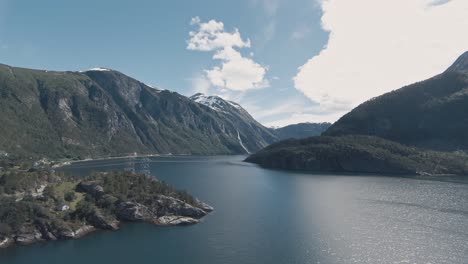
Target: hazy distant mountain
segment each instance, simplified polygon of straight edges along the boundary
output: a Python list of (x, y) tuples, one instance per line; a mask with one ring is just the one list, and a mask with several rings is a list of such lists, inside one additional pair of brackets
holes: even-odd
[(218, 96), (208, 96), (202, 93), (198, 93), (190, 97), (193, 101), (204, 105), (216, 111), (221, 112), (230, 117), (231, 121), (237, 120), (240, 125), (248, 124), (262, 134), (268, 133), (276, 136), (275, 141), (292, 138), (305, 138), (319, 135), (331, 126), (331, 123), (302, 123), (285, 126), (286, 127), (268, 129), (268, 131), (260, 124), (244, 109), (237, 103), (224, 99)]
[(59, 157), (65, 156), (74, 157), (117, 155), (136, 152), (140, 153), (205, 154), (238, 154), (256, 151), (270, 143), (275, 141), (276, 137), (266, 128), (255, 121), (241, 107), (234, 103), (229, 103), (230, 107), (222, 111), (207, 107), (188, 98), (171, 91), (155, 89), (116, 71), (99, 68), (83, 72), (57, 72), (25, 69), (0, 64), (0, 151), (20, 155)]
[(273, 129), (277, 137), (281, 140), (293, 138), (296, 139), (300, 139), (309, 137), (314, 136), (319, 136), (333, 124), (329, 123), (299, 123), (297, 124), (289, 125), (284, 127), (278, 128)]
[(414, 84), (370, 100), (354, 109), (330, 127), (324, 134), (331, 136), (355, 134), (378, 136), (405, 144), (428, 148), (443, 150), (468, 150), (468, 52), (466, 52), (445, 72), (428, 80)]

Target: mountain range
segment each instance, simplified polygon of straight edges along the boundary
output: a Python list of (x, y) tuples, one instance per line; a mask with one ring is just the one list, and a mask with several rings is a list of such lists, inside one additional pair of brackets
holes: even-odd
[(256, 151), (277, 140), (276, 134), (256, 121), (239, 104), (212, 97), (198, 95), (188, 98), (172, 91), (156, 89), (114, 70), (99, 68), (81, 72), (62, 72), (26, 69), (0, 65), (0, 124), (0, 152), (21, 156), (36, 156), (77, 158), (98, 157), (133, 153), (164, 154), (244, 154)]
[(302, 123), (294, 124), (283, 127), (273, 129), (275, 133), (279, 140), (292, 139), (290, 138), (299, 139), (315, 136), (319, 136), (329, 128), (333, 124), (326, 122), (322, 123)]

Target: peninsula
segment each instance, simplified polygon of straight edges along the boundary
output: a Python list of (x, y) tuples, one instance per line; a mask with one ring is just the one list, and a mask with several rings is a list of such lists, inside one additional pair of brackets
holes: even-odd
[(25, 165), (20, 166), (4, 162), (0, 167), (0, 248), (5, 248), (15, 244), (26, 245), (42, 241), (70, 239), (77, 239), (97, 230), (117, 230), (124, 222), (145, 222), (165, 226), (196, 224), (203, 217), (213, 210), (212, 207), (200, 201), (184, 191), (179, 191), (169, 185), (150, 176), (142, 175), (129, 172), (107, 172), (95, 173), (86, 177), (75, 177), (55, 172), (51, 167), (29, 168)]

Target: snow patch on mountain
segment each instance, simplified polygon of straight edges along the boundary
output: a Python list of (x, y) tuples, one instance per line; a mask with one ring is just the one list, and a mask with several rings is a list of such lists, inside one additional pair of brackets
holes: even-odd
[(240, 110), (243, 109), (240, 105), (232, 101), (225, 101), (234, 107)]
[(216, 111), (227, 113), (226, 108), (227, 106), (231, 106), (234, 107), (239, 110), (243, 108), (235, 102), (225, 100), (220, 97), (216, 96), (208, 96), (201, 93), (198, 93), (190, 97), (190, 99), (200, 104), (207, 106)]
[(97, 71), (106, 71), (108, 72), (112, 70), (104, 68), (98, 67), (97, 68), (93, 68), (83, 71), (79, 71), (82, 72)]

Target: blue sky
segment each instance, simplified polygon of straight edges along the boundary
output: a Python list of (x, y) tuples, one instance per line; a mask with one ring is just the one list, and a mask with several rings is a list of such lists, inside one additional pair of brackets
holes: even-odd
[[(336, 0), (238, 0), (160, 1), (86, 0), (74, 1), (52, 0), (33, 1), (19, 0), (0, 0), (0, 63), (22, 67), (55, 70), (83, 70), (96, 67), (115, 69), (153, 86), (176, 91), (187, 96), (201, 90), (211, 94), (217, 94), (240, 103), (261, 122), (267, 125), (282, 125), (299, 122), (333, 121), (359, 103), (371, 97), (440, 72), (468, 47), (467, 37), (446, 33), (443, 28), (460, 28), (459, 33), (467, 28), (466, 1), (406, 0), (385, 1), (363, 0), (350, 1)], [(431, 35), (439, 32), (433, 28), (430, 35), (414, 34), (430, 27), (432, 23), (440, 25), (443, 42), (431, 43)], [(375, 87), (379, 83), (386, 83), (387, 76), (378, 73), (379, 63), (386, 66), (385, 70), (396, 72), (387, 86)], [(430, 51), (434, 58), (414, 74), (407, 74), (410, 70), (418, 67)], [(363, 77), (363, 71), (377, 77), (373, 80)], [(389, 24), (396, 14), (401, 18), (398, 23)], [(208, 48), (199, 45), (204, 40), (212, 41)], [(214, 26), (216, 31), (203, 32), (209, 25)], [(376, 42), (376, 38), (383, 38), (386, 42)], [(405, 59), (406, 68), (399, 65)], [(198, 45), (190, 48), (190, 42)], [(219, 39), (223, 44), (214, 44)], [(203, 37), (197, 40), (193, 36)], [(362, 67), (362, 72), (355, 72)]]
[[(296, 73), (298, 68), (311, 56), (318, 53), (326, 42), (327, 34), (320, 29), (320, 10), (316, 4), (308, 0), (285, 4), (274, 1), (255, 1), (251, 0), (231, 1), (208, 0), (198, 1), (95, 1), (88, 0), (74, 1), (52, 0), (37, 1), (15, 0), (10, 1), (0, 0), (0, 63), (31, 68), (61, 70), (81, 70), (99, 66), (118, 70), (151, 85), (176, 91), (185, 95), (194, 94), (193, 80), (203, 74), (205, 70), (217, 64), (210, 53), (186, 50), (190, 32), (197, 29), (190, 24), (191, 19), (198, 16), (203, 21), (215, 20), (224, 23), (226, 32), (233, 32), (237, 27), (242, 37), (251, 41), (251, 48), (241, 50), (246, 54), (254, 53), (253, 59), (260, 64), (269, 67), (265, 77), (271, 86), (241, 95), (232, 95), (232, 99), (239, 100), (254, 111), (270, 109), (287, 98), (294, 96), (301, 97), (300, 93), (293, 86), (292, 78)], [(283, 116), (267, 116), (263, 114), (259, 120), (267, 123)], [(303, 34), (296, 37), (292, 34)]]

